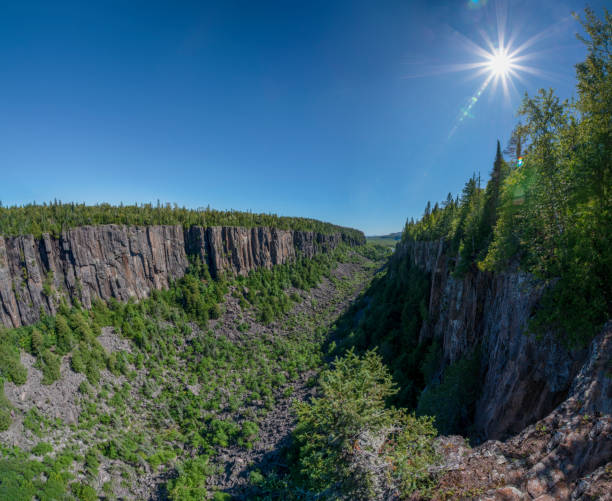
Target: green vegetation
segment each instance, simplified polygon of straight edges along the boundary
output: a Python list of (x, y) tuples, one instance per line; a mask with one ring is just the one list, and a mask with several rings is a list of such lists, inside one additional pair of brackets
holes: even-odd
[[(28, 375), (18, 358), (21, 349), (36, 357), (35, 366), (42, 371), (44, 385), (59, 380), (62, 363), (84, 376), (75, 395), (80, 409), (77, 422), (68, 426), (59, 420), (51, 420), (33, 406), (23, 417), (24, 432), (35, 444), (28, 467), (34, 472), (71, 447), (80, 448), (73, 471), (85, 476), (85, 481), (62, 480), (63, 499), (92, 497), (91, 482), (99, 474), (104, 461), (111, 460), (120, 465), (127, 484), (150, 471), (176, 471), (166, 488), (171, 499), (201, 499), (213, 496), (220, 499), (226, 494), (210, 492), (206, 478), (219, 473), (218, 450), (229, 447), (249, 450), (258, 439), (261, 421), (279, 400), (292, 395), (292, 385), (300, 375), (319, 368), (323, 362), (327, 328), (337, 300), (353, 291), (364, 279), (362, 275), (339, 279), (331, 272), (341, 262), (369, 263), (360, 254), (382, 257), (388, 254), (379, 248), (353, 250), (341, 245), (333, 252), (254, 272), (245, 277), (222, 277), (213, 281), (204, 264), (193, 261), (187, 274), (166, 290), (152, 292), (150, 298), (139, 302), (95, 301), (91, 310), (83, 309), (80, 304), (60, 304), (56, 316), (45, 316), (34, 325), (0, 331), (0, 378), (22, 385)], [(322, 308), (314, 301), (307, 312), (287, 314), (304, 297), (304, 293), (325, 278), (335, 286), (339, 298)], [(231, 321), (224, 315), (228, 299), (239, 306), (236, 322), (241, 339), (232, 339), (215, 327)], [(130, 348), (107, 351), (98, 339), (104, 327), (111, 327)], [(0, 400), (0, 423), (5, 430), (12, 420), (10, 403), (4, 398)], [(14, 486), (15, 497), (30, 496), (29, 480)], [(2, 455), (8, 469), (24, 470), (21, 460)], [(261, 330), (267, 321), (273, 324), (283, 318), (283, 335), (276, 335), (273, 327)], [(103, 491), (113, 493), (114, 484), (108, 484)], [(257, 335), (248, 334), (257, 325)], [(58, 446), (58, 436), (66, 437)]]
[[(405, 411), (386, 406), (385, 401), (397, 391), (379, 355), (372, 350), (360, 358), (350, 350), (345, 357), (335, 360), (332, 368), (323, 371), (319, 377), (320, 396), (307, 403), (299, 403), (297, 407), (298, 423), (294, 433), (294, 445), (289, 457), (292, 463), (290, 477), (280, 480), (277, 476), (266, 480), (256, 477), (263, 498), (270, 491), (275, 491), (275, 496), (286, 499), (386, 499), (392, 494), (399, 494), (402, 498), (416, 491), (426, 492), (433, 482), (427, 468), (437, 461), (432, 444), (435, 433), (431, 418), (417, 418)], [(279, 484), (284, 484), (287, 492), (278, 493)]]
[(435, 416), (436, 427), (440, 434), (446, 435), (454, 433), (458, 430), (469, 432), (470, 426), (473, 421), (475, 403), (480, 395), (480, 353), (478, 349), (473, 355), (461, 359), (445, 369), (442, 381), (438, 384), (432, 384), (421, 394), (416, 411), (417, 415), (426, 416)]
[(340, 248), (333, 255), (319, 254), (310, 259), (303, 258), (299, 259), (294, 263), (275, 266), (271, 269), (264, 268), (253, 271), (246, 277), (237, 277), (238, 290), (242, 292), (242, 301), (248, 302), (256, 309), (258, 320), (266, 324), (283, 314), (288, 313), (295, 301), (301, 301), (301, 297), (297, 295), (290, 296), (284, 291), (291, 287), (307, 291), (316, 286), (321, 280), (323, 276), (330, 278), (330, 272), (332, 268), (332, 263), (336, 260), (345, 261), (348, 257), (346, 248)]
[(0, 344), (0, 376), (19, 385), (24, 384), (27, 377), (27, 372), (24, 366), (21, 364), (20, 359), (19, 349), (15, 346), (8, 344)]
[(519, 111), (523, 122), (515, 129), (509, 151), (513, 162), (509, 165), (503, 160), (499, 145), (491, 178), (483, 191), (476, 175), (469, 180), (459, 198), (455, 199), (450, 195), (441, 206), (428, 204), (422, 220), (407, 222), (402, 239), (428, 240), (444, 238), (447, 242), (449, 255), (456, 256), (455, 273), (460, 275), (475, 269), (502, 270), (516, 264), (547, 282), (549, 286), (531, 325), (537, 332), (552, 328), (560, 334), (569, 346), (587, 343), (609, 317), (612, 310), (612, 207), (612, 141), (612, 85), (610, 40), (612, 33), (612, 16), (607, 11), (602, 21), (588, 8), (582, 23), (587, 35), (583, 40), (587, 49), (587, 59), (576, 66), (578, 99), (574, 102), (561, 102), (551, 90), (541, 90), (535, 97), (526, 97)]
[(29, 501), (33, 499), (48, 500), (72, 500), (79, 499), (70, 495), (69, 484), (73, 477), (68, 471), (75, 458), (73, 454), (67, 451), (58, 455), (53, 459), (48, 459), (44, 461), (31, 460), (27, 457), (30, 455), (16, 448), (0, 446), (0, 498), (18, 501)]
[(350, 351), (346, 356), (335, 361), (333, 368), (322, 372), (320, 379), (321, 397), (298, 406), (298, 424), (294, 433), (297, 448), (296, 461), (299, 466), (300, 479), (309, 490), (333, 497), (344, 495), (361, 499), (369, 499), (397, 490), (403, 496), (428, 486), (431, 480), (427, 469), (435, 460), (432, 438), (436, 435), (430, 418), (418, 419), (404, 411), (384, 406), (386, 399), (397, 392), (386, 368), (377, 354), (371, 351), (360, 358)]
[(169, 481), (167, 487), (170, 499), (174, 501), (198, 501), (208, 498), (208, 490), (206, 487), (206, 479), (215, 472), (214, 468), (210, 466), (208, 456), (200, 456), (193, 459), (186, 460), (177, 469), (178, 477)]
[(375, 245), (381, 245), (387, 247), (394, 248), (401, 239), (402, 233), (398, 232), (396, 233), (392, 233), (387, 235), (375, 236), (370, 236), (366, 237), (367, 243)]
[[(330, 348), (338, 355), (353, 349), (363, 354), (375, 346), (392, 375), (394, 381), (399, 387), (399, 391), (390, 396), (390, 401), (398, 406), (415, 411), (420, 416), (434, 416), (437, 430), (443, 434), (469, 433), (476, 401), (480, 395), (479, 390), (480, 359), (479, 352), (445, 368), (440, 346), (436, 340), (420, 339), (421, 330), (428, 317), (429, 292), (431, 287), (429, 275), (413, 263), (409, 253), (394, 257), (374, 279), (364, 295), (354, 303), (348, 311), (337, 323), (336, 339)], [(436, 382), (441, 376), (442, 382)]]
[(4, 392), (4, 380), (0, 377), (0, 432), (5, 431), (9, 428), (12, 422), (11, 413), (12, 406), (6, 396)]
[(216, 226), (230, 226), (253, 227), (267, 226), (281, 229), (308, 230), (328, 234), (337, 232), (357, 243), (365, 243), (365, 237), (361, 231), (306, 218), (276, 216), (275, 214), (254, 214), (250, 212), (230, 211), (219, 211), (208, 208), (189, 209), (168, 204), (119, 205), (101, 204), (90, 206), (83, 204), (63, 203), (56, 200), (47, 204), (4, 207), (0, 204), (0, 234), (6, 236), (32, 234), (37, 238), (46, 232), (58, 237), (64, 229), (86, 225), (116, 224), (135, 225), (181, 225), (186, 228), (196, 225), (205, 227)]
[(346, 314), (338, 323), (338, 337), (336, 353), (341, 353), (345, 350), (352, 347), (362, 353), (373, 347), (378, 347), (379, 352), (401, 390), (393, 399), (395, 404), (415, 409), (419, 395), (425, 384), (422, 372), (423, 356), (430, 345), (419, 343), (419, 334), (421, 327), (427, 316), (427, 309), (430, 285), (428, 275), (412, 263), (408, 254), (391, 260), (386, 268), (376, 276), (364, 297), (354, 303)]
[[(30, 451), (0, 445), (0, 499), (96, 499), (100, 494), (111, 499), (117, 487), (131, 489), (143, 478), (164, 478), (167, 497), (172, 500), (229, 499), (229, 493), (216, 491), (210, 478), (226, 474), (220, 452), (251, 454), (271, 409), (307, 387), (316, 388), (312, 401), (295, 404), (298, 422), (276, 472), (267, 465), (245, 464), (252, 493), (262, 499), (380, 499), (431, 495), (435, 480), (429, 472), (438, 459), (433, 446), (437, 428), (442, 433), (468, 432), (479, 393), (480, 349), (449, 365), (444, 362), (438, 341), (425, 337), (431, 277), (412, 263), (409, 254), (396, 255), (382, 270), (379, 265), (393, 252), (388, 246), (371, 244), (353, 250), (341, 245), (334, 252), (237, 277), (222, 276), (213, 281), (205, 265), (194, 259), (186, 276), (141, 302), (95, 302), (90, 310), (61, 303), (54, 317), (45, 316), (33, 326), (0, 330), (0, 432), (9, 428), (16, 412)], [(588, 60), (577, 66), (579, 99), (574, 103), (561, 103), (550, 91), (525, 99), (521, 112), (524, 122), (515, 130), (506, 163), (498, 143), (491, 178), (484, 188), (475, 174), (457, 199), (450, 195), (441, 206), (428, 204), (421, 221), (407, 223), (402, 240), (444, 240), (452, 271), (458, 278), (482, 270), (503, 270), (518, 265), (550, 284), (531, 327), (555, 327), (570, 345), (585, 342), (609, 315), (612, 237), (610, 187), (611, 130), (610, 15), (600, 22), (587, 9), (585, 25)], [(54, 235), (71, 226), (106, 223), (258, 226), (333, 231), (363, 242), (361, 233), (310, 220), (244, 213), (145, 206), (114, 207), (55, 204), (0, 209), (0, 232), (9, 235), (49, 231)], [(3, 391), (5, 385), (26, 383), (28, 374), (20, 358), (22, 350), (34, 356), (44, 384), (51, 384), (69, 369), (76, 412), (71, 423), (51, 418), (34, 405), (24, 412), (12, 406)], [(340, 307), (377, 270), (368, 290), (338, 319)], [(308, 297), (306, 292), (324, 281), (332, 290)], [(351, 277), (336, 270), (358, 262), (361, 270)], [(110, 473), (113, 479), (95, 492), (100, 472)], [(54, 295), (52, 275), (44, 278), (45, 295)]]

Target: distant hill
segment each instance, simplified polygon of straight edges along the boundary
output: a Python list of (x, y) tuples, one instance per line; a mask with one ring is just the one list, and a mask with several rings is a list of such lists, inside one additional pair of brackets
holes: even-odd
[(401, 238), (402, 232), (392, 233), (387, 235), (371, 236), (366, 236), (366, 240), (370, 243), (374, 243), (391, 247), (394, 247), (395, 245)]

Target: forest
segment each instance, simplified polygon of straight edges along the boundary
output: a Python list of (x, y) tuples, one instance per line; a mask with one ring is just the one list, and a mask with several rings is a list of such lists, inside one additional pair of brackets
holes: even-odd
[(223, 211), (206, 208), (190, 209), (169, 204), (162, 204), (158, 201), (156, 205), (149, 204), (119, 205), (102, 204), (90, 205), (75, 203), (64, 203), (56, 200), (49, 203), (4, 207), (0, 204), (0, 235), (9, 236), (31, 234), (38, 238), (45, 232), (57, 237), (66, 229), (78, 226), (110, 224), (135, 225), (182, 225), (185, 229), (195, 225), (204, 227), (219, 226), (261, 227), (266, 226), (280, 229), (313, 231), (328, 234), (337, 232), (359, 243), (365, 243), (365, 238), (360, 231), (308, 218), (278, 216), (274, 214), (258, 214), (236, 210)]

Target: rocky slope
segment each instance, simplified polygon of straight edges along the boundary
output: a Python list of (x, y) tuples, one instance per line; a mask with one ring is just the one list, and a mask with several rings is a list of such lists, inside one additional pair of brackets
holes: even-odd
[(137, 226), (102, 225), (80, 227), (67, 230), (56, 240), (46, 233), (39, 240), (30, 235), (14, 237), (0, 237), (0, 324), (9, 327), (31, 324), (40, 317), (41, 311), (54, 314), (61, 298), (77, 299), (88, 308), (95, 298), (126, 300), (132, 297), (139, 299), (148, 296), (151, 290), (165, 288), (172, 280), (182, 277), (188, 266), (188, 255), (194, 254), (207, 263), (212, 274), (229, 273), (245, 274), (258, 267), (267, 267), (293, 260), (299, 253), (309, 257), (318, 252), (334, 249), (340, 241), (355, 244), (346, 235), (334, 234), (327, 235), (310, 231), (279, 230), (274, 228), (211, 227), (207, 228), (195, 227), (185, 230), (180, 226)]
[(509, 501), (534, 499), (538, 501), (569, 500), (612, 500), (612, 334), (612, 322), (609, 322), (601, 333), (592, 343), (585, 363), (573, 381), (568, 398), (543, 419), (527, 427), (520, 433), (504, 442), (488, 441), (473, 450), (469, 448), (462, 437), (442, 437), (437, 444), (445, 461), (440, 471), (440, 480), (434, 499), (470, 499)]
[(444, 241), (431, 242), (409, 242), (400, 244), (396, 252), (397, 258), (409, 253), (414, 263), (431, 274), (431, 285), (428, 320), (423, 326), (420, 334), (421, 340), (436, 338), (442, 347), (445, 364), (449, 364), (472, 352), (478, 345), (482, 345), (482, 393), (476, 406), (474, 427), (477, 437), (500, 439), (519, 432), (528, 425), (544, 417), (566, 398), (574, 377), (578, 372), (586, 356), (586, 350), (571, 351), (565, 348), (551, 335), (537, 340), (532, 336), (524, 334), (524, 328), (543, 291), (542, 285), (526, 274), (519, 272), (493, 274), (482, 272), (471, 272), (461, 279), (453, 278), (449, 271), (450, 258), (445, 252)]
[[(99, 382), (89, 382), (86, 376), (71, 369), (74, 352), (62, 356), (58, 380), (44, 385), (40, 366), (31, 354), (21, 353), (21, 362), (27, 369), (27, 381), (20, 385), (5, 381), (4, 393), (11, 406), (12, 422), (8, 430), (0, 432), (0, 447), (19, 447), (29, 457), (41, 442), (51, 448), (44, 460), (49, 465), (62, 453), (78, 454), (69, 467), (75, 481), (91, 485), (102, 499), (169, 500), (166, 481), (176, 477), (194, 457), (210, 456), (210, 467), (198, 472), (195, 483), (199, 478), (209, 494), (222, 491), (231, 494), (233, 499), (252, 499), (251, 472), (272, 472), (284, 458), (282, 454), (295, 423), (292, 403), (308, 399), (314, 390), (312, 381), (325, 355), (324, 342), (339, 317), (381, 266), (382, 261), (372, 261), (349, 250), (350, 259), (334, 263), (318, 285), (307, 291), (291, 287), (284, 292), (294, 297), (292, 310), (268, 323), (259, 322), (256, 310), (240, 300), (239, 287), (235, 281), (223, 298), (220, 317), (209, 321), (205, 328), (182, 317), (176, 309), (171, 317), (182, 324), (170, 324), (166, 317), (146, 317), (151, 341), (157, 331), (166, 351), (140, 347), (114, 327), (104, 326), (97, 340), (108, 355), (126, 357), (129, 370), (115, 373), (102, 368)], [(213, 431), (223, 423), (240, 427), (246, 421), (256, 423), (259, 429), (248, 444)], [(17, 462), (4, 449), (0, 454), (5, 476)], [(4, 476), (0, 481), (0, 499), (5, 499), (3, 485)], [(188, 499), (211, 499), (200, 491), (200, 496)], [(155, 459), (165, 451), (164, 460)]]

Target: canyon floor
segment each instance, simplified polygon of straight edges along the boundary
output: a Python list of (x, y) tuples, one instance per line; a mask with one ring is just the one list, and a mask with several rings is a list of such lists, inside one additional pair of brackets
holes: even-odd
[[(71, 371), (69, 354), (61, 360), (60, 379), (50, 384), (42, 384), (43, 376), (31, 355), (22, 352), (21, 359), (29, 374), (25, 385), (5, 384), (5, 393), (13, 408), (13, 423), (7, 431), (0, 433), (0, 443), (27, 451), (49, 448), (48, 457), (57, 458), (68, 451), (76, 458), (67, 471), (75, 478), (92, 486), (100, 496), (110, 499), (142, 499), (159, 500), (168, 498), (166, 482), (177, 475), (175, 465), (193, 456), (198, 444), (201, 439), (195, 424), (189, 433), (179, 433), (176, 422), (195, 412), (194, 424), (205, 416), (210, 426), (221, 429), (208, 437), (208, 479), (206, 487), (210, 493), (223, 492), (238, 498), (249, 498), (249, 475), (254, 471), (265, 473), (282, 465), (281, 452), (294, 425), (293, 403), (309, 399), (318, 370), (327, 358), (324, 348), (335, 321), (367, 285), (381, 264), (352, 252), (348, 261), (339, 263), (316, 287), (308, 291), (292, 288), (284, 291), (296, 301), (291, 311), (267, 324), (258, 321), (254, 310), (241, 303), (232, 285), (222, 304), (220, 318), (210, 321), (206, 330), (190, 322), (187, 335), (169, 336), (167, 342), (174, 345), (172, 353), (197, 353), (192, 347), (199, 343), (209, 350), (208, 368), (202, 368), (203, 360), (192, 355), (163, 357), (149, 364), (130, 364), (125, 376), (101, 370), (99, 385), (89, 384), (85, 375)], [(110, 327), (104, 327), (98, 341), (108, 353), (138, 353), (137, 347)], [(256, 424), (257, 433), (242, 440), (226, 440), (225, 435), (238, 434), (235, 428), (247, 422)], [(245, 384), (250, 396), (234, 401), (232, 395), (246, 393)], [(259, 379), (274, 380), (269, 386), (259, 387)], [(207, 371), (210, 380), (203, 385), (200, 375)], [(171, 324), (160, 326), (171, 332)]]

